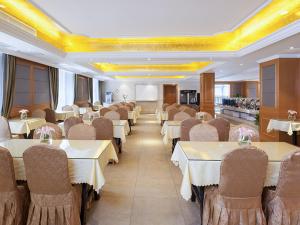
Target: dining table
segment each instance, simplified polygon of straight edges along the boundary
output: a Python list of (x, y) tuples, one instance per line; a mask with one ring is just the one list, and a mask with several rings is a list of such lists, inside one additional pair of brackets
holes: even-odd
[(161, 134), (163, 137), (163, 142), (166, 146), (171, 140), (174, 146), (174, 144), (175, 140), (180, 138), (181, 132), (181, 121), (165, 121), (161, 129)]
[[(88, 185), (98, 194), (105, 183), (105, 179), (103, 174), (103, 170), (110, 161), (118, 162), (118, 158), (111, 140), (68, 140), (65, 139), (61, 140), (52, 140), (49, 144), (58, 148), (66, 152), (68, 163), (70, 180), (72, 184), (82, 184), (82, 196), (81, 219), (84, 220), (88, 196)], [(25, 150), (34, 145), (43, 144), (37, 139), (11, 139), (0, 142), (0, 146), (8, 149), (12, 156), (14, 167), (16, 180), (26, 181), (26, 174), (23, 159), (23, 154)]]
[(130, 120), (130, 122), (132, 125), (136, 124), (137, 120), (137, 115), (136, 111), (128, 111), (128, 120)]
[(63, 121), (68, 118), (75, 116), (75, 112), (73, 111), (62, 111), (56, 110), (55, 113), (56, 121)]
[(30, 132), (36, 129), (45, 124), (46, 124), (46, 120), (43, 118), (38, 118), (28, 117), (27, 119), (13, 118), (8, 120), (10, 128), (12, 134), (23, 135), (26, 137), (30, 134)]

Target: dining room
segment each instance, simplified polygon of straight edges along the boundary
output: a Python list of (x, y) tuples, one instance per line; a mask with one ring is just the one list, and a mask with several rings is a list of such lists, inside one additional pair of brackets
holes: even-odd
[(97, 0), (80, 1), (62, 0), (0, 0), (0, 225), (300, 225), (300, 121), (298, 113), (300, 109), (300, 0), (230, 0), (225, 2), (220, 0), (152, 0), (109, 1)]

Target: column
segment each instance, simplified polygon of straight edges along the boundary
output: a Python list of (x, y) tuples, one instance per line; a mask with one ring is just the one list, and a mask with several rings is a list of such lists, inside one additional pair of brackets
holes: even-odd
[(200, 74), (200, 111), (209, 112), (213, 117), (215, 113), (214, 106), (215, 86), (215, 74), (213, 73), (204, 73)]

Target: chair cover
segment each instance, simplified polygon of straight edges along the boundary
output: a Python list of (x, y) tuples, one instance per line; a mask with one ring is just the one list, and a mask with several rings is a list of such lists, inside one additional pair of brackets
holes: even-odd
[(41, 109), (37, 109), (33, 111), (32, 112), (31, 116), (34, 118), (45, 118), (46, 116), (46, 114), (44, 110)]
[(7, 149), (0, 147), (0, 225), (26, 225), (27, 214), (29, 201), (29, 192), (25, 186), (17, 186), (15, 179), (15, 176), (13, 162), (11, 155)]
[(87, 112), (83, 114), (82, 117), (83, 120), (90, 120), (91, 116), (91, 113)]
[(118, 112), (114, 111), (108, 111), (110, 112), (106, 112), (104, 115), (104, 117), (109, 119), (112, 120), (120, 120), (120, 114)]
[(246, 128), (253, 131), (254, 133), (254, 134), (251, 139), (251, 141), (259, 141), (259, 133), (257, 129), (253, 128), (253, 127), (246, 124), (241, 124), (230, 128), (229, 135), (229, 141), (238, 141), (239, 139), (239, 134), (238, 130), (243, 127), (244, 128)]
[(189, 133), (190, 141), (198, 141), (209, 142), (218, 141), (219, 139), (217, 130), (215, 127), (208, 124), (201, 124), (203, 123), (196, 125), (191, 128)]
[(95, 100), (94, 105), (98, 105), (96, 106), (101, 105), (100, 101), (96, 101)]
[(192, 117), (188, 114), (184, 112), (180, 111), (181, 112), (177, 112), (174, 116), (174, 121), (183, 121), (183, 120), (191, 118)]
[(261, 200), (261, 196), (265, 180), (268, 161), (268, 157), (264, 152), (254, 148), (243, 149), (235, 150), (225, 155), (220, 168), (220, 178), (219, 187), (208, 187), (205, 189), (203, 218), (203, 225), (266, 225), (266, 220), (262, 209)]
[(68, 105), (62, 107), (62, 111), (73, 111), (73, 107)]
[(166, 111), (166, 108), (171, 105), (167, 104), (169, 103), (164, 103), (162, 106), (162, 111)]
[(211, 120), (215, 118), (209, 113), (205, 112), (201, 112), (203, 115), (203, 120), (206, 121), (210, 121)]
[(215, 127), (217, 130), (219, 138), (219, 141), (228, 141), (229, 137), (230, 126), (230, 122), (222, 118), (218, 118), (211, 120), (207, 123)]
[(168, 116), (168, 120), (171, 121), (175, 120), (174, 119), (175, 114), (179, 112), (180, 112), (177, 108), (173, 107), (168, 109), (167, 110)]
[(53, 146), (45, 145), (37, 145), (29, 148), (24, 152), (23, 157), (27, 180), (31, 195), (31, 201), (28, 216), (27, 225), (80, 225), (80, 208), (81, 202), (80, 198), (81, 192), (78, 186), (72, 187), (69, 176), (67, 156), (65, 152)]
[(113, 105), (108, 107), (111, 111), (115, 111), (119, 108), (117, 106)]
[(68, 137), (68, 133), (70, 128), (75, 125), (81, 123), (83, 123), (82, 119), (77, 117), (71, 117), (67, 118), (64, 122), (64, 124), (65, 136)]
[(48, 123), (47, 121), (47, 123), (41, 126), (37, 129), (36, 128), (33, 135), (33, 139), (38, 139), (40, 138), (40, 134), (38, 134), (38, 129), (43, 128), (41, 127), (45, 127), (47, 126), (52, 128), (56, 131), (52, 132), (51, 131), (53, 141), (54, 140), (58, 140), (62, 139), (62, 132), (61, 128), (57, 125), (52, 123)]
[(136, 103), (134, 102), (130, 102), (128, 103), (134, 107), (132, 108), (136, 107)]
[(191, 128), (196, 125), (201, 123), (201, 120), (196, 119), (192, 118), (188, 118), (190, 119), (183, 120), (181, 123), (181, 133), (180, 140), (183, 141), (190, 141), (189, 134)]
[(183, 111), (191, 116), (191, 117), (195, 117), (197, 112), (195, 109), (188, 107), (183, 110)]
[(118, 112), (120, 115), (120, 120), (128, 120), (128, 110), (126, 108), (122, 107), (119, 108), (115, 111)]
[(56, 123), (56, 115), (54, 110), (47, 108), (44, 110), (46, 114), (45, 120), (50, 123)]
[(6, 118), (2, 116), (0, 116), (0, 141), (11, 139), (12, 135), (11, 137), (11, 132), (9, 124)]
[(100, 116), (104, 116), (105, 113), (111, 111), (109, 108), (103, 107), (105, 108), (102, 108), (99, 110), (100, 114)]
[(266, 208), (266, 212), (268, 220), (268, 225), (299, 225), (300, 221), (300, 151), (297, 151), (287, 156), (282, 162), (281, 165), (281, 169), (279, 174), (279, 178), (276, 190), (275, 191), (269, 190), (267, 193), (266, 202), (265, 200)]
[(188, 106), (184, 105), (180, 105), (178, 109), (181, 111), (185, 111), (183, 110), (190, 108)]
[(175, 106), (171, 105), (170, 105), (166, 107), (165, 111), (167, 112), (172, 109), (177, 109)]
[(129, 111), (133, 111), (135, 106), (133, 103), (125, 103), (125, 106), (129, 107)]
[(67, 138), (70, 140), (96, 140), (96, 131), (94, 127), (86, 124), (80, 123), (81, 124), (77, 124), (71, 127), (69, 130)]

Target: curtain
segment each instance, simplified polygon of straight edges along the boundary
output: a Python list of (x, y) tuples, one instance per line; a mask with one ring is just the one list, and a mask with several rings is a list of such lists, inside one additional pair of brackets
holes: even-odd
[(88, 85), (89, 97), (89, 101), (92, 105), (93, 103), (93, 78), (88, 78)]
[(4, 96), (3, 90), (4, 84), (3, 86), (4, 78), (4, 62), (5, 54), (1, 53), (0, 54), (0, 115), (1, 113), (3, 98), (3, 94)]
[(49, 65), (48, 70), (49, 77), (50, 93), (51, 107), (54, 111), (57, 108), (58, 102), (59, 84), (58, 69), (53, 67), (50, 67)]
[(3, 98), (2, 113), (1, 113), (4, 117), (8, 117), (11, 111), (13, 105), (13, 101), (15, 89), (16, 66), (16, 57), (9, 55), (5, 55), (4, 70), (3, 90)]
[(74, 79), (74, 103), (75, 105), (78, 97), (78, 96), (77, 89), (78, 91), (77, 85), (78, 87), (78, 79), (79, 75), (77, 74), (75, 74)]
[(98, 83), (99, 93), (99, 99), (101, 104), (103, 104), (103, 94), (102, 90), (104, 90), (103, 85), (104, 85), (104, 81), (100, 81), (99, 79)]

